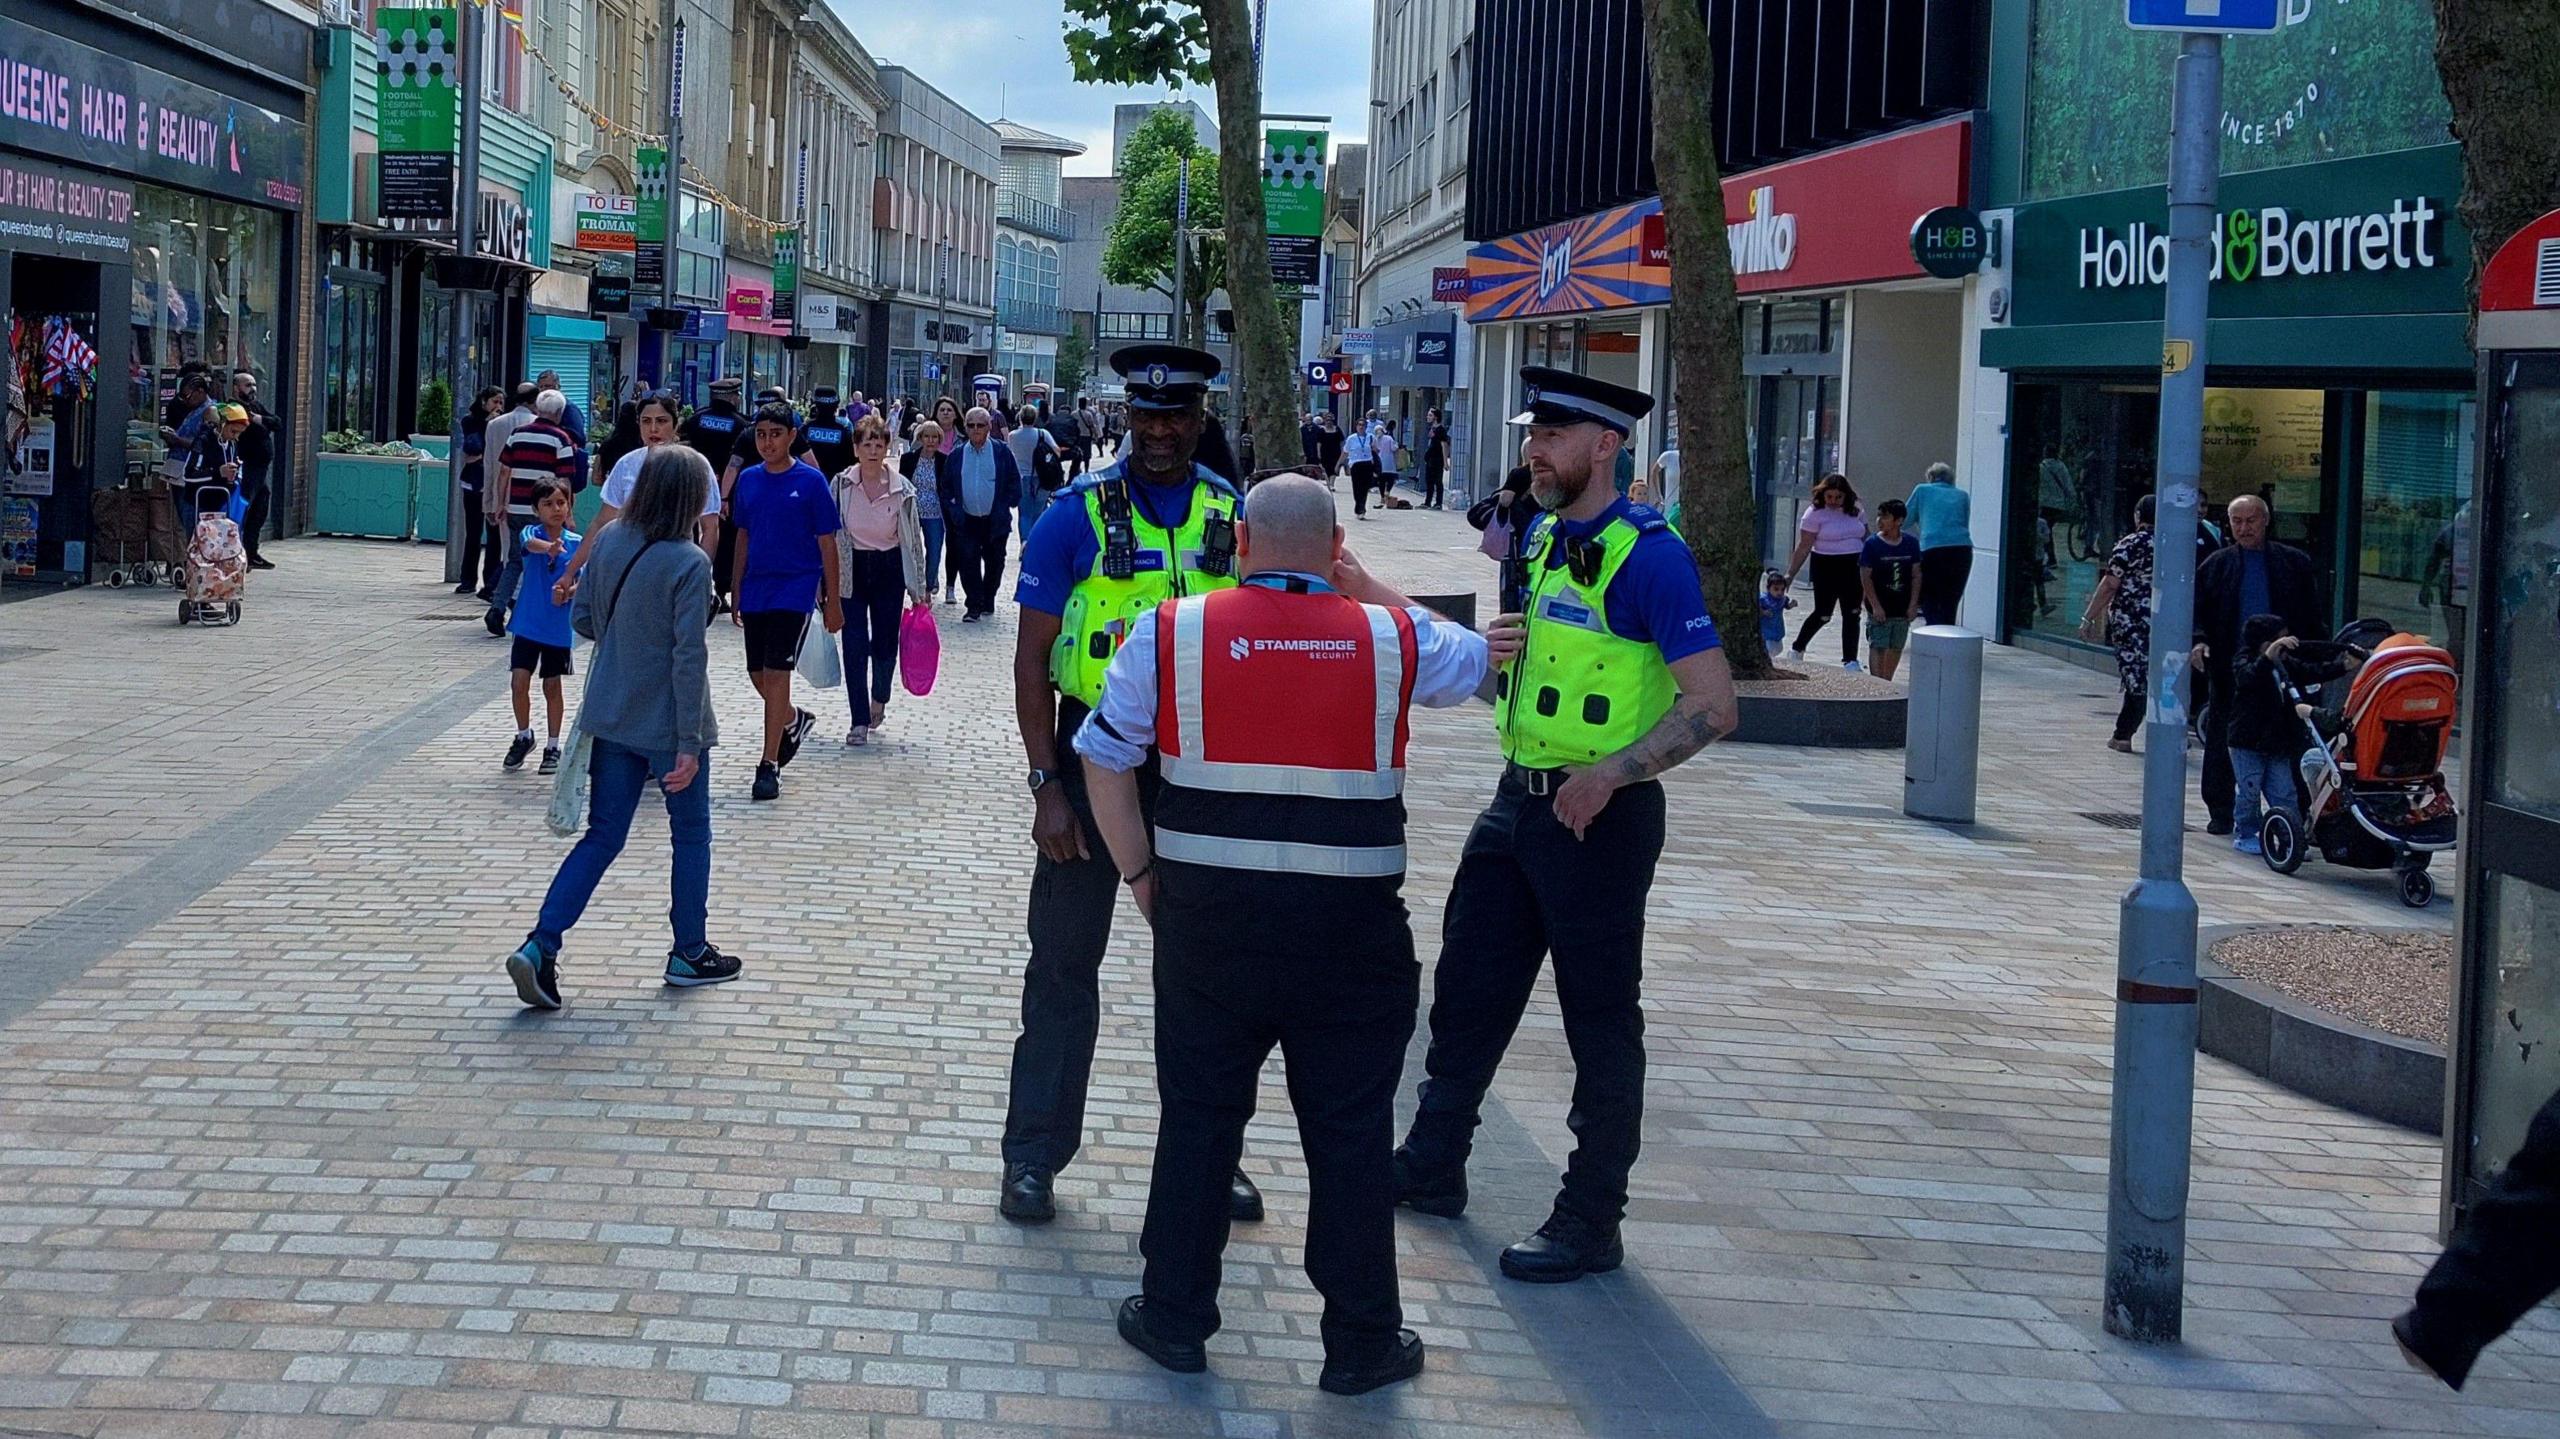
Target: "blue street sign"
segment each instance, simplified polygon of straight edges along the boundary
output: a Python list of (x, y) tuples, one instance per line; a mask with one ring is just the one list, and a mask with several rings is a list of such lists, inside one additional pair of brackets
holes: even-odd
[(1329, 385), (1332, 377), (1333, 369), (1328, 362), (1317, 361), (1308, 363), (1305, 367), (1305, 382), (1311, 387), (1324, 387)]
[(2127, 0), (2127, 24), (2136, 29), (2194, 32), (2245, 33), (2274, 33), (2283, 28), (2284, 0)]

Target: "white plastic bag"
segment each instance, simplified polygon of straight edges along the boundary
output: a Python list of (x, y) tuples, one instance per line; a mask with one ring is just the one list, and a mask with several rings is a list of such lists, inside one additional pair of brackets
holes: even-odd
[(844, 679), (837, 637), (830, 634), (817, 616), (812, 615), (804, 631), (797, 658), (797, 672), (801, 678), (821, 689), (834, 689), (842, 686)]
[(562, 755), (547, 816), (547, 824), (556, 837), (569, 838), (577, 836), (583, 828), (589, 807), (593, 738), (573, 722)]

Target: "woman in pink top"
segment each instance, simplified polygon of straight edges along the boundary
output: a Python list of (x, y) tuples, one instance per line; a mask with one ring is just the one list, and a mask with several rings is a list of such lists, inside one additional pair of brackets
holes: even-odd
[(1817, 483), (1800, 524), (1798, 542), (1786, 572), (1791, 578), (1811, 557), (1814, 600), (1793, 644), (1793, 659), (1802, 664), (1808, 644), (1837, 606), (1842, 622), (1843, 669), (1851, 673), (1859, 672), (1858, 649), (1862, 585), (1858, 562), (1867, 533), (1856, 494), (1845, 474), (1832, 473)]
[[(914, 485), (887, 461), (892, 437), (885, 421), (869, 414), (855, 424), (855, 464), (832, 478), (831, 485), (842, 525), (836, 537), (845, 624), (842, 633), (846, 687), (851, 719), (846, 745), (866, 745), (870, 730), (883, 724), (898, 655), (901, 596), (920, 609), (931, 601), (922, 527)], [(870, 678), (867, 706), (862, 681), (867, 666)]]

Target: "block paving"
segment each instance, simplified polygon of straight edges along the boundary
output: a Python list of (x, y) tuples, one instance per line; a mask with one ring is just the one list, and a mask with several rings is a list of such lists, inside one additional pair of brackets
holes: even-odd
[[(1570, 1059), (1544, 985), (1496, 1086), (1463, 1222), (1398, 1217), (1407, 1315), (1434, 1351), (1422, 1380), (1357, 1401), (1317, 1392), (1316, 1301), (1299, 1270), (1305, 1185), (1274, 1060), (1247, 1148), (1273, 1217), (1236, 1231), (1209, 1375), (1165, 1375), (1115, 1338), (1111, 1307), (1134, 1286), (1154, 1117), (1143, 935), (1131, 910), (1115, 937), (1087, 1141), (1050, 1229), (1015, 1229), (992, 1211), (1031, 851), (1008, 691), (1012, 625), (948, 626), (941, 689), (899, 701), (871, 748), (843, 749), (840, 691), (779, 804), (749, 805), (743, 746), (715, 751), (713, 936), (748, 959), (747, 978), (719, 990), (663, 990), (664, 819), (649, 814), (564, 954), (565, 1012), (521, 1012), (496, 962), (522, 935), (563, 847), (542, 825), (547, 782), (504, 773), (503, 653), (418, 547), (306, 540), (277, 546), (238, 630), (179, 630), (167, 591), (84, 591), (0, 608), (0, 932), (13, 959), (0, 1006), (0, 1435), (214, 1436), (1215, 1436), (1219, 1439), (1501, 1436), (2548, 1436), (2560, 1432), (2560, 1322), (2536, 1315), (2455, 1396), (2401, 1366), (2384, 1327), (2434, 1252), (2440, 1147), (2200, 1059), (2186, 1344), (2138, 1349), (2099, 1329), (2116, 900), (2135, 863), (2134, 837), (2083, 817), (2138, 809), (2138, 761), (2104, 750), (2109, 677), (1997, 648), (1986, 677), (1981, 822), (1967, 830), (1903, 818), (1899, 754), (1720, 747), (1671, 777), (1673, 832), (1651, 909), (1649, 1110), (1623, 1272), (1552, 1290), (1501, 1281), (1493, 1255), (1541, 1219), (1566, 1149)], [(1478, 707), (1416, 717), (1411, 765), (1414, 920), (1427, 955), (1458, 846), (1499, 765)], [(2449, 925), (2450, 899), (2412, 915), (2371, 875), (2275, 876), (2195, 832), (2188, 865), (2206, 920)], [(1418, 592), (1485, 591), (1493, 576), (1454, 516), (1395, 512), (1351, 528), (1375, 568)], [(734, 631), (714, 630), (715, 700), (733, 740), (755, 724)]]

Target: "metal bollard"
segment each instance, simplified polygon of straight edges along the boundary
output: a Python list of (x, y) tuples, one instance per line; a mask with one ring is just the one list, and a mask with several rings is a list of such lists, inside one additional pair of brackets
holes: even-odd
[(1976, 817), (1983, 636), (1955, 625), (1920, 626), (1911, 632), (1905, 658), (1910, 677), (1906, 737), (1905, 814), (1916, 819), (1971, 824)]

